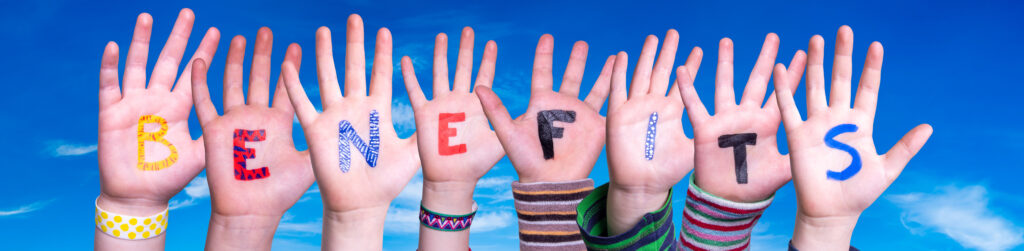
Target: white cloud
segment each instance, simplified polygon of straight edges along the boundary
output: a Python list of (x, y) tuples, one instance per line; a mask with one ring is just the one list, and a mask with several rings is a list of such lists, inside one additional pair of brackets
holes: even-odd
[(471, 233), (481, 233), (504, 228), (515, 223), (516, 218), (512, 212), (506, 211), (478, 212), (474, 218), (471, 227)]
[(58, 157), (69, 156), (78, 156), (87, 154), (95, 152), (98, 148), (97, 144), (86, 145), (69, 143), (59, 141), (51, 144), (52, 152), (52, 156)]
[(385, 221), (385, 231), (395, 233), (418, 233), (419, 228), (418, 209), (406, 209), (393, 206), (389, 208)]
[(787, 249), (790, 238), (788, 235), (773, 234), (769, 232), (770, 223), (761, 219), (754, 227), (751, 232), (750, 250), (783, 250)]
[(22, 206), (12, 210), (0, 210), (0, 216), (10, 216), (24, 214), (32, 212), (41, 209), (51, 202), (53, 200), (49, 200), (45, 201), (41, 201)]
[(407, 102), (400, 99), (394, 99), (392, 103), (392, 118), (397, 134), (402, 135), (408, 135), (415, 131), (415, 119), (413, 111), (411, 106)]
[(202, 199), (209, 197), (209, 188), (207, 178), (202, 176), (194, 178), (184, 190), (185, 194), (190, 198), (178, 200), (174, 200), (170, 201), (169, 206), (169, 210), (172, 210), (186, 207), (191, 206), (196, 204), (197, 200)]
[(498, 189), (511, 187), (511, 183), (515, 180), (509, 176), (499, 176), (497, 177), (483, 178), (478, 181), (476, 187), (479, 189), (483, 188), (486, 189)]
[(312, 251), (317, 250), (321, 250), (319, 245), (312, 243), (308, 243), (297, 240), (280, 238), (273, 238), (271, 250), (285, 250), (289, 251), (298, 250), (298, 251), (307, 250)]
[(965, 248), (983, 250), (1008, 250), (1018, 246), (1024, 242), (1024, 229), (998, 214), (989, 208), (986, 188), (976, 185), (959, 188), (951, 185), (939, 188), (935, 193), (912, 193), (888, 196), (886, 198), (904, 210), (901, 216), (901, 223), (914, 234), (922, 234), (926, 231), (932, 231), (944, 234), (957, 242)]

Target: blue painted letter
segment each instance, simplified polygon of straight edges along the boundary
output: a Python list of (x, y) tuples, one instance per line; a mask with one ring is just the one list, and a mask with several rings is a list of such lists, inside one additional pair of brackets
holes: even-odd
[(834, 137), (844, 133), (855, 132), (859, 129), (855, 124), (841, 124), (834, 127), (827, 132), (824, 138), (824, 142), (828, 147), (844, 151), (851, 155), (852, 159), (851, 164), (843, 170), (839, 172), (828, 170), (827, 173), (827, 178), (842, 181), (848, 179), (858, 173), (861, 168), (861, 159), (856, 149), (846, 144), (834, 140)]
[(352, 144), (364, 157), (367, 163), (371, 167), (375, 167), (376, 165), (380, 150), (380, 141), (378, 124), (379, 120), (377, 111), (373, 110), (370, 114), (369, 123), (369, 142), (368, 144), (359, 137), (349, 121), (343, 120), (339, 122), (339, 144), (338, 148), (339, 158), (339, 166), (343, 173), (348, 172), (350, 168), (351, 156), (349, 145)]
[(654, 112), (649, 119), (648, 128), (645, 141), (645, 160), (652, 160), (654, 156), (655, 142), (656, 135), (657, 131), (656, 125), (658, 120), (658, 113)]

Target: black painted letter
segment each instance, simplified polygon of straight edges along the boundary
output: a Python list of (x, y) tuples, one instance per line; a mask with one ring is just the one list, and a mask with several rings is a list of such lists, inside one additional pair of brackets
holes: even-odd
[(736, 178), (737, 183), (742, 184), (746, 184), (748, 180), (747, 178), (746, 153), (746, 145), (755, 145), (757, 137), (755, 133), (745, 133), (741, 134), (735, 134), (723, 135), (718, 138), (719, 147), (724, 148), (732, 147), (734, 152), (734, 158)]
[(539, 112), (537, 117), (539, 138), (545, 159), (551, 159), (554, 157), (553, 142), (553, 138), (562, 138), (563, 136), (564, 128), (554, 127), (553, 122), (558, 121), (568, 123), (573, 123), (576, 115), (574, 111), (560, 110), (545, 110)]

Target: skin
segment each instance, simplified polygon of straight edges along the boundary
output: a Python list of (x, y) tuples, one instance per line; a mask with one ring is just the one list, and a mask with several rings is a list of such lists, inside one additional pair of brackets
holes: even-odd
[[(148, 88), (146, 82), (146, 65), (153, 19), (149, 14), (143, 13), (138, 16), (134, 34), (126, 61), (123, 83), (123, 91), (119, 89), (118, 71), (119, 55), (118, 45), (112, 41), (108, 43), (103, 54), (100, 71), (98, 153), (101, 193), (97, 201), (98, 206), (110, 212), (133, 216), (150, 216), (167, 209), (169, 199), (180, 191), (203, 169), (205, 161), (202, 137), (194, 141), (189, 133), (187, 120), (192, 106), (191, 73), (192, 64), (187, 65), (175, 84), (176, 72), (188, 42), (195, 16), (191, 10), (183, 9), (179, 14), (178, 18), (152, 72)], [(155, 171), (142, 171), (137, 168), (138, 158), (137, 131), (139, 118), (144, 115), (158, 115), (166, 120), (168, 129), (164, 138), (177, 148), (178, 160), (172, 165), (164, 169)], [(97, 228), (94, 235), (94, 249), (99, 250), (160, 250), (164, 248), (165, 238), (163, 234), (143, 240), (121, 240), (103, 233)], [(214, 56), (219, 38), (219, 30), (210, 27), (191, 59), (209, 60)], [(169, 155), (168, 149), (161, 144), (149, 142), (145, 150), (147, 161), (158, 161)], [(153, 132), (157, 130), (147, 126), (147, 131)]]
[[(646, 39), (627, 94), (626, 83), (627, 53), (621, 52), (617, 55), (612, 73), (612, 84), (609, 105), (607, 133), (610, 182), (607, 213), (609, 234), (614, 235), (624, 233), (639, 222), (643, 215), (658, 210), (669, 198), (669, 190), (693, 168), (693, 143), (684, 133), (681, 121), (684, 107), (677, 88), (668, 89), (679, 38), (676, 30), (669, 30), (657, 61), (655, 62), (658, 40), (656, 36), (650, 35)], [(702, 49), (695, 47), (690, 54), (685, 65), (680, 67), (680, 76), (676, 83), (691, 84), (700, 64), (702, 56)], [(649, 120), (654, 111), (659, 115), (655, 140), (655, 151), (653, 159), (647, 160), (645, 156), (645, 144)]]
[[(552, 67), (554, 43), (552, 35), (546, 34), (540, 37), (536, 52), (531, 85), (531, 94), (529, 104), (525, 113), (513, 120), (499, 98), (489, 87), (478, 86), (477, 93), (488, 119), (494, 127), (500, 141), (518, 174), (521, 183), (547, 182), (560, 182), (584, 179), (588, 176), (601, 152), (605, 138), (605, 118), (598, 114), (608, 95), (614, 56), (608, 57), (599, 77), (585, 100), (579, 100), (579, 88), (584, 71), (588, 47), (584, 41), (577, 41), (571, 53), (560, 90), (556, 92), (552, 90)], [(554, 157), (548, 160), (544, 158), (538, 135), (537, 112), (552, 109), (576, 111), (576, 119), (574, 123), (555, 122), (554, 126), (564, 128), (564, 136), (553, 140)]]
[[(342, 96), (334, 63), (330, 29), (323, 27), (319, 28), (316, 34), (317, 69), (323, 112), (319, 114), (310, 102), (299, 80), (297, 68), (292, 62), (285, 62), (283, 68), (287, 92), (307, 139), (315, 176), (325, 205), (323, 240), (323, 248), (330, 250), (382, 250), (384, 220), (390, 203), (414, 175), (419, 166), (415, 135), (407, 139), (398, 138), (391, 120), (392, 38), (389, 30), (383, 27), (378, 31), (370, 87), (367, 95), (363, 26), (361, 17), (354, 14), (348, 18), (346, 41), (344, 87), (346, 96)], [(348, 173), (343, 173), (339, 167), (338, 139), (339, 121), (348, 120), (362, 139), (367, 140), (369, 132), (369, 116), (372, 110), (379, 112), (380, 140), (380, 154), (376, 167), (370, 168), (364, 158), (355, 148), (351, 147), (351, 165)]]
[[(242, 92), (242, 65), (245, 52), (245, 38), (239, 35), (232, 40), (228, 54), (224, 79), (224, 99), (225, 115), (219, 116), (210, 98), (206, 79), (208, 67), (201, 59), (195, 60), (192, 77), (195, 91), (193, 95), (198, 117), (204, 133), (207, 164), (207, 172), (213, 205), (206, 246), (207, 250), (269, 250), (274, 233), (282, 216), (305, 192), (312, 185), (314, 178), (307, 151), (296, 151), (292, 138), (293, 110), (284, 87), (283, 77), (279, 77), (273, 107), (269, 102), (269, 85), (273, 34), (269, 28), (264, 27), (259, 30), (254, 48), (248, 98), (244, 99)], [(245, 147), (254, 149), (256, 158), (248, 160), (247, 166), (250, 170), (268, 166), (269, 177), (252, 180), (239, 180), (234, 177), (233, 141), (235, 129), (256, 130), (265, 130), (266, 136), (262, 142), (247, 142)], [(284, 60), (297, 67), (301, 61), (301, 48), (293, 43), (288, 49)]]
[[(923, 124), (911, 130), (884, 155), (878, 155), (873, 142), (872, 132), (882, 65), (883, 49), (879, 42), (873, 42), (869, 48), (860, 80), (856, 101), (851, 110), (851, 95), (853, 32), (848, 26), (842, 26), (838, 31), (832, 77), (831, 100), (826, 103), (823, 58), (824, 41), (821, 36), (814, 36), (810, 41), (807, 60), (807, 97), (808, 117), (806, 121), (802, 120), (794, 101), (791, 89), (784, 87), (798, 85), (799, 77), (792, 77), (783, 65), (777, 65), (774, 72), (778, 101), (790, 148), (793, 178), (797, 194), (798, 210), (792, 245), (800, 250), (848, 250), (853, 230), (861, 213), (876, 200), (899, 175), (912, 157), (920, 150), (932, 133), (931, 125)], [(862, 164), (861, 170), (849, 179), (841, 181), (826, 178), (826, 170), (841, 171), (850, 164), (851, 160), (848, 153), (825, 146), (823, 140), (827, 131), (838, 124), (857, 124), (859, 131), (838, 135), (835, 139), (851, 146), (860, 153)]]
[[(491, 130), (477, 95), (470, 91), (472, 69), (474, 32), (471, 28), (465, 27), (462, 32), (453, 88), (449, 90), (447, 59), (447, 34), (439, 33), (435, 41), (433, 92), (433, 100), (426, 99), (416, 78), (411, 59), (407, 56), (403, 58), (401, 63), (403, 76), (412, 107), (415, 115), (419, 153), (423, 170), (424, 183), (422, 205), (430, 210), (446, 214), (459, 215), (471, 213), (473, 209), (473, 194), (477, 181), (491, 169), (505, 154), (496, 134)], [(420, 225), (420, 235), (419, 250), (468, 250), (469, 231), (450, 232), (434, 230)], [(457, 128), (456, 136), (449, 138), (449, 145), (466, 144), (466, 152), (452, 155), (440, 155), (438, 148), (439, 113), (465, 113), (465, 121), (450, 123), (449, 128)], [(497, 49), (494, 41), (487, 41), (475, 86), (480, 87), (490, 87), (493, 81)]]
[[(695, 182), (699, 187), (712, 194), (732, 201), (745, 202), (754, 202), (766, 199), (782, 186), (789, 182), (791, 175), (789, 168), (789, 156), (780, 154), (777, 145), (776, 133), (780, 124), (780, 117), (775, 93), (771, 94), (765, 106), (761, 107), (777, 53), (780, 38), (775, 34), (770, 32), (766, 37), (758, 59), (751, 73), (740, 103), (736, 104), (733, 86), (733, 42), (728, 38), (722, 38), (719, 48), (719, 58), (715, 92), (715, 116), (710, 116), (700, 99), (692, 83), (680, 86), (684, 103), (690, 108), (688, 114), (694, 129), (695, 155)], [(736, 176), (734, 151), (732, 147), (720, 147), (718, 141), (719, 136), (743, 133), (757, 133), (756, 144), (744, 146), (746, 151), (747, 183), (741, 184), (737, 182)], [(798, 79), (802, 73), (805, 56), (802, 51), (797, 51), (791, 64), (795, 69), (787, 74)], [(796, 86), (790, 85), (785, 87), (792, 91)]]

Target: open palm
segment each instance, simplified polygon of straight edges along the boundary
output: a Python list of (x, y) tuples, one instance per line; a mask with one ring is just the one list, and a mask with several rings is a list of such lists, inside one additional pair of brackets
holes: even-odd
[[(225, 69), (224, 96), (225, 115), (219, 116), (210, 98), (206, 78), (208, 68), (204, 62), (196, 61), (193, 75), (194, 93), (197, 115), (203, 128), (206, 149), (207, 171), (213, 204), (213, 212), (220, 216), (264, 216), (278, 218), (299, 199), (314, 181), (307, 152), (296, 151), (292, 138), (293, 112), (284, 87), (283, 79), (279, 78), (272, 108), (269, 104), (270, 58), (273, 38), (270, 29), (265, 27), (260, 29), (256, 39), (247, 103), (242, 94), (242, 63), (245, 53), (245, 39), (238, 35), (232, 40)], [(298, 66), (301, 61), (301, 50), (296, 43), (288, 48), (285, 60)], [(238, 155), (245, 155), (249, 148), (253, 150), (252, 155), (239, 160)]]
[(790, 75), (782, 65), (776, 66), (775, 74), (778, 99), (792, 157), (792, 171), (798, 199), (798, 216), (817, 218), (856, 217), (880, 196), (883, 191), (895, 180), (913, 155), (924, 145), (933, 130), (926, 124), (920, 125), (909, 132), (886, 155), (878, 155), (873, 142), (872, 131), (882, 64), (883, 48), (879, 42), (872, 43), (868, 51), (854, 107), (850, 109), (851, 97), (853, 34), (849, 27), (844, 26), (838, 32), (831, 86), (831, 100), (826, 103), (824, 86), (823, 55), (824, 40), (819, 36), (815, 36), (810, 40), (807, 64), (807, 96), (808, 120), (802, 121), (789, 88), (780, 88), (798, 83), (799, 78)]
[(553, 92), (552, 87), (553, 36), (546, 34), (540, 38), (536, 51), (532, 80), (529, 105), (525, 113), (513, 120), (499, 98), (490, 88), (481, 86), (477, 90), (486, 115), (494, 127), (500, 141), (519, 175), (521, 183), (578, 180), (588, 176), (600, 154), (605, 138), (605, 118), (598, 113), (607, 97), (610, 79), (613, 57), (609, 57), (590, 93), (584, 101), (578, 99), (580, 85), (584, 71), (588, 48), (585, 42), (580, 41), (575, 44), (559, 92)]
[[(191, 10), (183, 9), (179, 16), (153, 70), (148, 88), (146, 84), (146, 64), (153, 17), (144, 13), (138, 17), (132, 42), (126, 61), (123, 84), (123, 91), (118, 89), (118, 46), (111, 41), (104, 51), (100, 73), (98, 156), (102, 195), (99, 203), (104, 206), (106, 200), (141, 204), (164, 205), (204, 168), (204, 155), (202, 138), (193, 141), (189, 132), (187, 120), (192, 106), (191, 89), (191, 64), (187, 65), (175, 85), (177, 71), (191, 32), (194, 16)], [(192, 58), (209, 60), (215, 53), (220, 33), (212, 27), (206, 34)], [(154, 120), (142, 121), (143, 116), (149, 116)]]

